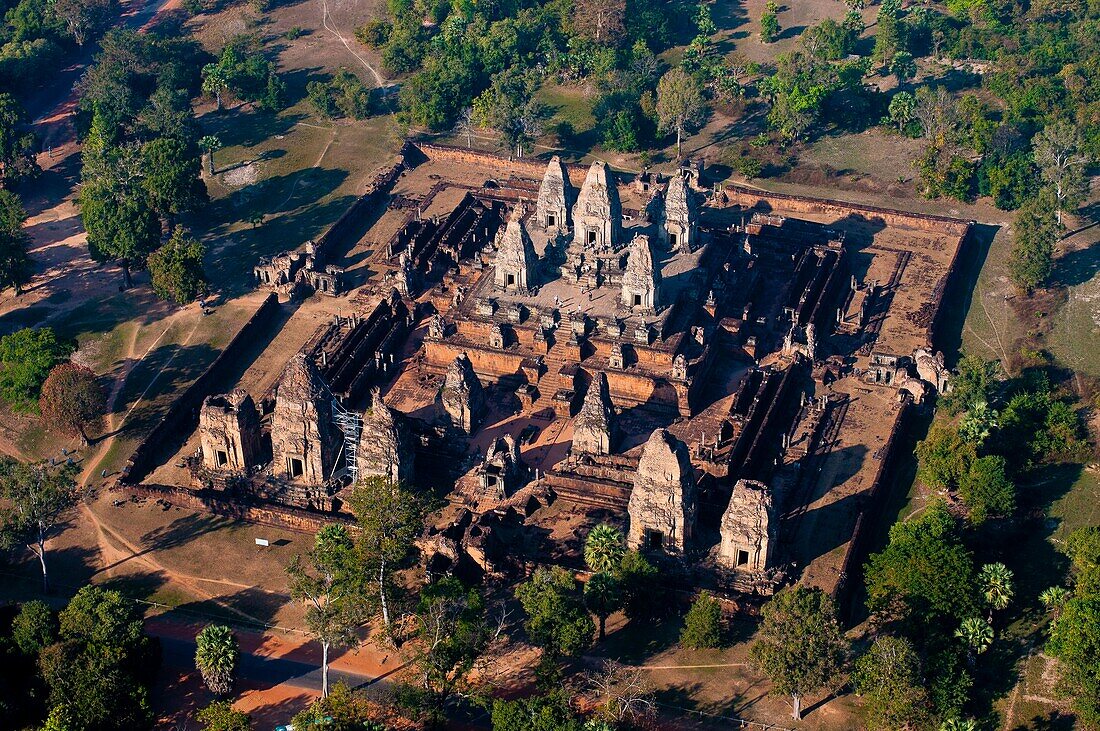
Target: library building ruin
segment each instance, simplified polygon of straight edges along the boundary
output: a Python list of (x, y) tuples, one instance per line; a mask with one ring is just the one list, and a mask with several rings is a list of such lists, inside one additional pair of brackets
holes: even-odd
[(125, 478), (132, 487), (191, 493), (211, 506), (242, 506), (306, 527), (349, 518), (344, 501), (356, 480), (382, 479), (438, 494), (447, 505), (421, 542), (429, 570), (501, 574), (548, 561), (579, 568), (583, 537), (596, 522), (620, 526), (629, 545), (666, 564), (674, 580), (736, 596), (767, 595), (796, 580), (839, 594), (860, 556), (861, 530), (880, 502), (898, 434), (910, 412), (951, 387), (951, 374), (933, 338), (956, 263), (972, 225), (965, 221), (777, 194), (711, 182), (698, 162), (667, 172), (622, 173), (601, 162), (578, 166), (559, 159), (517, 160), (456, 148), (407, 144), (399, 160), (325, 240), (263, 259), (255, 269), (257, 287), (286, 313), (234, 369), (234, 380), (210, 378), (173, 452), (132, 466)]

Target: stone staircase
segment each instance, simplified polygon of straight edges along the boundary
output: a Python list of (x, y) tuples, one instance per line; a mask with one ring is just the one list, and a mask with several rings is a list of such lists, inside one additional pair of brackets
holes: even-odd
[(552, 407), (554, 395), (566, 386), (572, 386), (560, 373), (562, 367), (569, 362), (566, 357), (566, 338), (562, 337), (562, 332), (560, 327), (555, 334), (555, 342), (551, 348), (544, 357), (544, 363), (546, 371), (538, 382), (539, 398), (535, 403), (538, 407)]

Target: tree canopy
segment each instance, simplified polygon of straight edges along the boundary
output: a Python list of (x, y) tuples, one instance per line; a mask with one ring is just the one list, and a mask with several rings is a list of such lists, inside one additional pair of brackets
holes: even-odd
[(48, 327), (35, 328), (23, 328), (0, 338), (0, 397), (17, 411), (32, 411), (37, 407), (42, 387), (54, 366), (67, 360), (74, 350), (74, 346), (69, 342), (58, 340), (53, 330)]
[(801, 719), (801, 702), (804, 697), (833, 683), (847, 661), (848, 643), (841, 630), (832, 600), (819, 589), (796, 586), (777, 593), (762, 609), (763, 620), (756, 639), (749, 650), (752, 662), (771, 679), (775, 693), (791, 696), (793, 703), (792, 715), (797, 720)]

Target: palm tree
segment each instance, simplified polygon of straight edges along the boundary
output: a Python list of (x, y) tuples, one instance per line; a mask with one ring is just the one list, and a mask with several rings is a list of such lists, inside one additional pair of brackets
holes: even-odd
[(962, 720), (960, 719), (951, 719), (944, 722), (940, 727), (940, 731), (977, 731), (977, 722), (971, 719)]
[(963, 640), (968, 647), (968, 659), (971, 665), (976, 664), (976, 656), (987, 650), (993, 641), (993, 629), (991, 623), (980, 617), (972, 617), (963, 621), (959, 629), (955, 631), (955, 636)]
[(604, 639), (606, 635), (605, 627), (607, 616), (621, 607), (622, 597), (620, 582), (616, 577), (608, 573), (601, 572), (593, 575), (586, 583), (584, 587), (584, 598), (587, 608), (598, 617), (599, 639)]
[(590, 531), (586, 539), (584, 549), (584, 558), (587, 565), (594, 572), (612, 573), (616, 571), (625, 552), (624, 538), (622, 532), (613, 526), (605, 524), (599, 524)]
[(232, 688), (239, 651), (237, 640), (229, 627), (222, 625), (209, 625), (200, 632), (196, 639), (195, 661), (206, 685), (217, 696), (226, 696)]
[(1003, 610), (1008, 606), (1014, 594), (1013, 583), (1013, 572), (1002, 563), (991, 563), (983, 566), (979, 576), (985, 598), (992, 610)]
[(1059, 586), (1054, 586), (1046, 589), (1039, 594), (1039, 599), (1043, 606), (1053, 613), (1053, 622), (1057, 621), (1061, 613), (1062, 608), (1070, 596), (1069, 590)]
[(198, 142), (198, 146), (208, 157), (209, 171), (212, 177), (215, 173), (215, 168), (213, 155), (216, 150), (221, 148), (222, 144), (219, 138), (213, 135), (205, 135)]

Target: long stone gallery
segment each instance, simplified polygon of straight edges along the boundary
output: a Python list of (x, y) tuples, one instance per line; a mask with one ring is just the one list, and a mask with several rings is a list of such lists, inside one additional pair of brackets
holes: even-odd
[(915, 406), (951, 384), (934, 339), (957, 257), (970, 232), (969, 222), (707, 183), (707, 170), (689, 162), (670, 175), (617, 173), (600, 161), (584, 167), (551, 160), (519, 161), (452, 148), (412, 144), (320, 241), (256, 264), (256, 286), (269, 290), (268, 346), (250, 348), (219, 376), (200, 380), (187, 408), (172, 416), (175, 440), (157, 432), (139, 449), (121, 481), (125, 487), (248, 518), (305, 528), (348, 518), (342, 500), (354, 480), (378, 476), (445, 496), (446, 508), (420, 542), (428, 570), (514, 575), (540, 562), (579, 565), (581, 537), (597, 521), (618, 524), (631, 545), (661, 558), (673, 580), (738, 596), (770, 594), (787, 582), (802, 581), (841, 595), (861, 551), (862, 528), (878, 505), (898, 432)]

